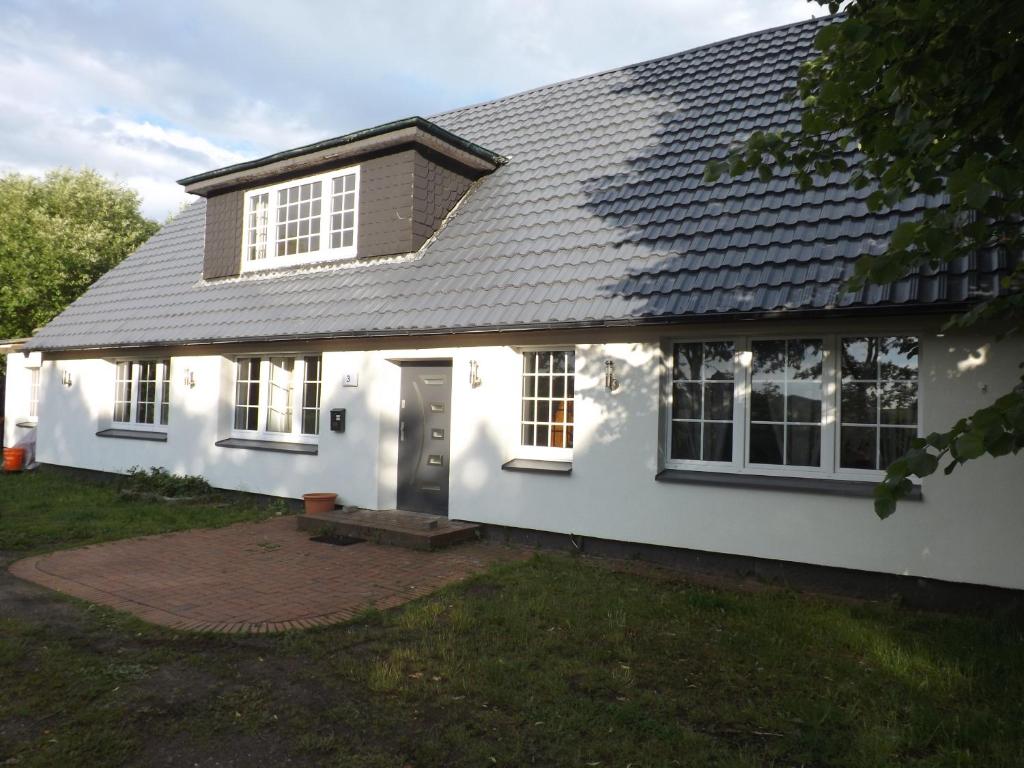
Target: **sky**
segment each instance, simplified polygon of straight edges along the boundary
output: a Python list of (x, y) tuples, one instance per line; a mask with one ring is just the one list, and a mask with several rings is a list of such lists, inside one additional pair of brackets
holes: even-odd
[(0, 0), (0, 173), (17, 172), (39, 175), (54, 167), (89, 167), (138, 191), (145, 215), (162, 221), (187, 199), (176, 179), (407, 116), (432, 114), (825, 13), (819, 5), (801, 0), (454, 0), (367, 2), (360, 0), (291, 0), (272, 2), (232, 0), (178, 0), (168, 3), (123, 0)]

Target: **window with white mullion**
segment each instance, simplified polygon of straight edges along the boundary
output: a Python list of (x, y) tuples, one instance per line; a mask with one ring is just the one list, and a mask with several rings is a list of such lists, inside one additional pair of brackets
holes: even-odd
[(115, 388), (112, 421), (128, 427), (135, 426), (167, 425), (169, 413), (169, 359), (149, 360), (116, 361), (115, 366)]
[(137, 396), (135, 406), (134, 422), (142, 424), (153, 424), (157, 417), (158, 411), (158, 363), (154, 361), (140, 361), (135, 364), (136, 372), (136, 390)]
[(169, 419), (170, 379), (170, 359), (164, 359), (161, 363), (162, 368), (159, 389), (160, 393), (159, 414), (159, 423), (164, 426), (168, 425)]
[[(919, 386), (919, 340), (916, 336), (830, 335), (813, 338), (741, 338), (732, 343), (734, 376), (731, 409), (725, 409), (726, 366), (716, 371), (710, 360), (727, 358), (725, 351), (715, 352), (717, 342), (680, 340), (672, 344), (666, 372), (665, 465), (683, 468), (736, 471), (797, 476), (877, 477), (907, 450), (920, 431)], [(726, 446), (726, 417), (732, 417), (731, 445)], [(709, 387), (720, 387), (724, 392), (709, 391)]]
[(267, 410), (266, 431), (276, 433), (291, 433), (296, 431), (294, 422), (296, 414), (293, 404), (295, 358), (289, 357), (270, 357), (269, 362)]
[(299, 255), (319, 251), (322, 216), (322, 204), (323, 180), (315, 180), (278, 189), (275, 197), (276, 257)]
[(133, 367), (130, 361), (116, 362), (115, 375), (115, 393), (114, 398), (113, 421), (121, 423), (131, 422), (133, 394)]
[(356, 177), (354, 173), (348, 173), (332, 178), (332, 191), (330, 233), (331, 240), (330, 244), (331, 248), (336, 249), (353, 246), (355, 233), (356, 185)]
[(356, 256), (359, 168), (353, 167), (280, 183), (246, 192), (244, 217), (242, 269), (261, 269), (302, 264), (330, 258), (347, 258)]
[(909, 336), (843, 337), (840, 342), (839, 465), (842, 469), (869, 470), (884, 470), (907, 450), (918, 433), (918, 338)]
[(41, 371), (40, 367), (29, 368), (30, 376), (28, 406), (28, 418), (33, 419), (38, 419), (38, 408), (40, 393)]
[(257, 357), (243, 357), (235, 360), (235, 388), (234, 429), (240, 431), (258, 432), (260, 428), (259, 419), (261, 368), (261, 359)]
[(235, 360), (235, 391), (233, 431), (240, 436), (273, 439), (298, 439), (315, 437), (319, 431), (321, 356), (272, 355), (264, 357), (240, 357)]
[(824, 339), (806, 339), (753, 340), (751, 344), (750, 393), (748, 419), (748, 463), (758, 465), (822, 468), (822, 445), (824, 390)]
[(260, 261), (267, 258), (267, 239), (270, 226), (270, 216), (269, 193), (252, 194), (248, 199), (247, 220), (247, 249), (246, 256), (249, 261)]
[(520, 430), (520, 447), (532, 453), (570, 456), (574, 441), (575, 351), (551, 351), (527, 351), (522, 353), (523, 361)]
[(712, 342), (685, 342), (674, 344), (673, 351), (671, 410), (670, 457), (674, 461), (720, 462), (731, 463), (734, 459), (734, 424), (736, 376), (735, 345), (732, 341)]
[(322, 360), (320, 356), (306, 356), (303, 360), (303, 386), (301, 416), (301, 433), (308, 435), (315, 435), (319, 432), (321, 388), (322, 382)]

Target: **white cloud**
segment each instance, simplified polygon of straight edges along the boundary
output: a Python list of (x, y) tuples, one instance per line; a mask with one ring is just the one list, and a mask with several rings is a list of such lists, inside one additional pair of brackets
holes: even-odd
[(138, 122), (122, 118), (112, 120), (112, 132), (120, 139), (139, 144), (160, 145), (192, 153), (206, 157), (220, 165), (227, 165), (242, 161), (246, 157), (239, 153), (225, 149), (199, 136), (191, 135), (181, 130), (162, 127), (146, 122)]
[(628, 4), (606, 0), (478, 0), (474, 2), (335, 2), (328, 0), (254, 5), (250, 0), (181, 0), (173, 4), (37, 2), (0, 0), (0, 83), (0, 170), (38, 171), (59, 165), (92, 167), (139, 189), (147, 213), (161, 219), (184, 198), (174, 181), (186, 175), (413, 114), (426, 115), (556, 81), (638, 61), (822, 13), (818, 5), (797, 0), (637, 0)]

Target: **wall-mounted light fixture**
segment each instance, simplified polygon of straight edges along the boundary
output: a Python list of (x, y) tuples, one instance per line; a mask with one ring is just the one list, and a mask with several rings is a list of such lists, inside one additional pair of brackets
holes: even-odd
[(619, 382), (615, 374), (615, 362), (609, 359), (605, 361), (605, 386), (608, 391), (613, 391), (617, 390), (619, 386)]
[(63, 369), (61, 377), (61, 382), (65, 387), (70, 388), (72, 385), (72, 379), (70, 371)]
[(469, 382), (472, 388), (478, 388), (482, 382), (479, 373), (479, 363), (475, 360), (470, 360), (469, 363), (470, 369)]
[(184, 386), (190, 389), (194, 388), (196, 383), (195, 378), (194, 372), (190, 369), (186, 369), (183, 379)]

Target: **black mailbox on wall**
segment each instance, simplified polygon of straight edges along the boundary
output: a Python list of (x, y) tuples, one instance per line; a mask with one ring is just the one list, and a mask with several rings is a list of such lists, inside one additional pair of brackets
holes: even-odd
[(346, 409), (331, 409), (330, 414), (330, 430), (336, 432), (344, 432), (346, 424)]

